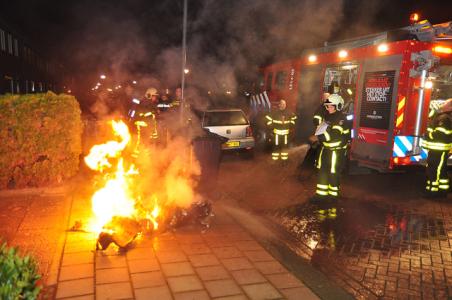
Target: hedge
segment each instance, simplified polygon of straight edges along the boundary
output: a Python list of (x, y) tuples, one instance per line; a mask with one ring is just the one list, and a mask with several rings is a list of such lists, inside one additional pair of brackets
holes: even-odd
[(8, 248), (5, 242), (0, 247), (0, 299), (5, 300), (16, 300), (20, 299), (31, 300), (37, 299), (39, 293), (41, 288), (37, 283), (40, 278), (36, 261), (28, 255), (23, 257), (18, 254), (17, 248)]
[(62, 94), (58, 95), (51, 92), (37, 94), (14, 95), (8, 94), (0, 96), (0, 189), (44, 186), (57, 183), (76, 174), (79, 166), (79, 157), (81, 153), (81, 139), (82, 127), (80, 106), (74, 96)]

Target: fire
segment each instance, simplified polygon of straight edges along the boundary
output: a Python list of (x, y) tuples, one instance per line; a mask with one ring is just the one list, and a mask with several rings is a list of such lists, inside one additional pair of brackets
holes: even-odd
[(152, 211), (148, 217), (151, 221), (153, 223), (154, 229), (158, 229), (158, 224), (157, 219), (160, 214), (160, 208), (157, 201), (157, 198), (154, 194), (154, 207)]
[[(108, 223), (113, 217), (118, 216), (136, 218), (140, 213), (137, 208), (137, 196), (134, 194), (133, 185), (134, 176), (139, 175), (139, 171), (133, 163), (126, 172), (122, 154), (131, 140), (131, 136), (127, 125), (122, 121), (112, 121), (112, 126), (114, 134), (119, 137), (120, 141), (109, 141), (103, 144), (93, 146), (90, 151), (89, 155), (85, 157), (85, 163), (92, 169), (103, 173), (106, 181), (103, 187), (96, 191), (92, 198), (92, 210), (95, 217), (90, 226), (91, 230), (100, 233), (103, 229), (104, 225)], [(157, 218), (160, 211), (156, 196), (154, 199), (154, 210), (149, 214), (149, 218), (154, 224), (154, 228), (158, 228)], [(110, 159), (117, 159), (117, 163), (114, 169)]]
[(121, 142), (115, 141), (110, 141), (104, 144), (98, 145), (93, 146), (90, 150), (89, 155), (85, 157), (85, 162), (91, 169), (103, 172), (104, 168), (112, 166), (108, 159), (111, 158), (116, 158), (120, 156), (122, 152), (130, 141), (131, 137), (129, 130), (126, 124), (122, 121), (117, 122), (113, 120), (112, 125), (114, 133), (121, 138)]

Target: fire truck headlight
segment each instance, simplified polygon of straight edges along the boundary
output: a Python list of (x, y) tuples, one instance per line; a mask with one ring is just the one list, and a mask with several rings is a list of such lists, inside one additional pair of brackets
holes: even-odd
[(388, 50), (389, 49), (387, 44), (381, 44), (377, 47), (377, 51), (381, 53), (383, 52), (387, 52)]
[(433, 82), (429, 80), (430, 81), (426, 81), (425, 84), (424, 88), (427, 89), (431, 89), (433, 86)]
[(308, 60), (309, 62), (313, 63), (317, 61), (317, 56), (315, 55), (309, 55)]
[(348, 52), (345, 50), (341, 50), (340, 52), (339, 50), (338, 56), (341, 58), (346, 58), (348, 56)]

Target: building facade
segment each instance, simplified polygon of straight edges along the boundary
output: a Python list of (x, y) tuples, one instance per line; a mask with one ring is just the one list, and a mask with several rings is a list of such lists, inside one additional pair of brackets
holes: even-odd
[(46, 92), (50, 90), (57, 93), (63, 91), (65, 85), (63, 67), (51, 61), (42, 55), (32, 46), (30, 42), (5, 22), (4, 20), (0, 19), (0, 94), (12, 93), (14, 94)]

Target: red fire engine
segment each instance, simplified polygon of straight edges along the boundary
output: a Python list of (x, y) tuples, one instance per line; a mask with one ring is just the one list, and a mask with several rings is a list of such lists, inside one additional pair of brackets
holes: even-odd
[(427, 154), (420, 146), (420, 141), (426, 128), (430, 108), (435, 107), (442, 101), (452, 97), (452, 22), (433, 25), (424, 20), (403, 28), (344, 41), (326, 44), (321, 48), (304, 51), (301, 57), (266, 66), (261, 69), (259, 84), (260, 93), (251, 97), (249, 105), (255, 114), (272, 108), (279, 99), (285, 99), (289, 107), (298, 113), (297, 142), (303, 142), (313, 132), (312, 115), (319, 106), (324, 92), (341, 94), (346, 103), (344, 110), (353, 120), (353, 133), (349, 159), (356, 161), (361, 165), (382, 171), (386, 171), (401, 165), (412, 165), (424, 162)]

